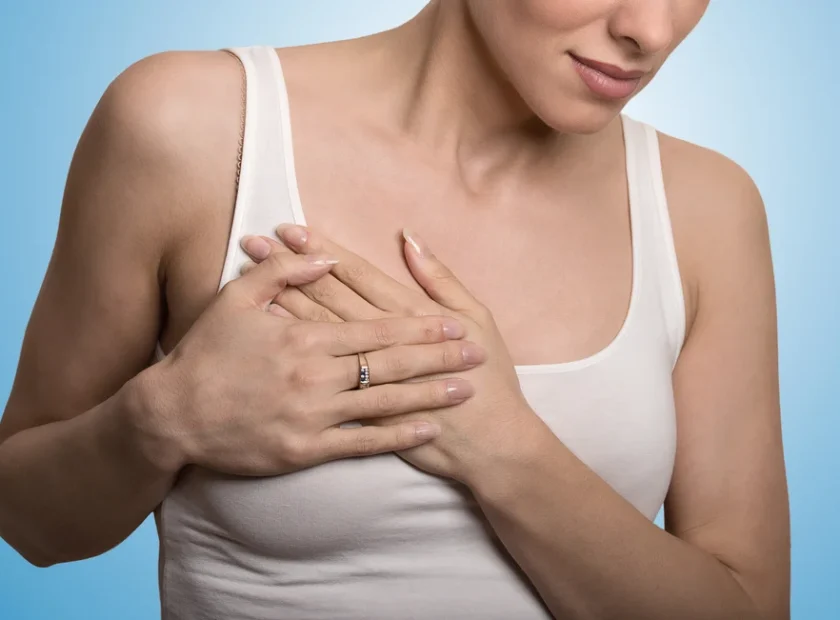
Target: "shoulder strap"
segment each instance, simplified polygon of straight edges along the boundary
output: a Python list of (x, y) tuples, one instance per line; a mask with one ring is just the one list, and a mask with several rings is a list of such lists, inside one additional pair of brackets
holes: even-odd
[(247, 258), (239, 246), (240, 238), (247, 234), (273, 236), (275, 228), (282, 223), (295, 221), (295, 209), (299, 203), (292, 159), (286, 155), (292, 145), (288, 119), (288, 103), (278, 57), (274, 49), (267, 46), (229, 48), (225, 50), (237, 56), (243, 64), (245, 84), (245, 107), (240, 174), (233, 219), (225, 263), (219, 287), (238, 276), (240, 266)]
[(627, 158), (628, 184), (631, 206), (631, 217), (636, 220), (633, 226), (633, 243), (638, 245), (637, 250), (639, 271), (645, 273), (646, 287), (651, 293), (656, 295), (662, 312), (662, 318), (675, 363), (683, 344), (685, 333), (685, 310), (682, 286), (663, 177), (658, 135), (654, 127), (622, 115)]

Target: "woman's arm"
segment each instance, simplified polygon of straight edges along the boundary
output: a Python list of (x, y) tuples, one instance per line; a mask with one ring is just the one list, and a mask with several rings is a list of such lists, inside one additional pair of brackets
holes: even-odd
[[(774, 285), (765, 216), (761, 199), (751, 181), (742, 171), (720, 157), (701, 153), (692, 175), (678, 190), (695, 203), (678, 217), (677, 227), (692, 231), (685, 254), (700, 282), (694, 322), (674, 375), (678, 415), (678, 448), (673, 480), (666, 503), (666, 532), (657, 528), (570, 453), (556, 438), (540, 435), (540, 449), (518, 454), (516, 461), (491, 461), (473, 485), (483, 509), (509, 551), (530, 577), (553, 612), (562, 618), (683, 619), (781, 619), (789, 617), (789, 521), (779, 413)], [(697, 181), (698, 171), (715, 182), (706, 184)]]
[[(0, 536), (31, 562), (40, 566), (84, 558), (106, 551), (127, 537), (159, 503), (173, 480), (172, 455), (155, 438), (156, 418), (163, 403), (153, 368), (146, 371), (161, 324), (161, 289), (167, 253), (189, 227), (190, 206), (203, 201), (207, 211), (231, 212), (239, 118), (239, 67), (226, 53), (196, 61), (199, 55), (164, 54), (143, 60), (127, 70), (108, 88), (82, 135), (69, 172), (55, 247), (26, 332), (17, 373), (0, 427)], [(197, 158), (201, 126), (194, 116), (207, 100), (196, 74), (196, 62), (211, 65), (197, 71), (219, 80), (219, 62), (231, 73), (230, 104), (220, 114), (230, 119), (227, 169), (230, 191), (213, 196), (196, 182), (196, 167), (216, 164)], [(223, 129), (211, 133), (218, 142)]]

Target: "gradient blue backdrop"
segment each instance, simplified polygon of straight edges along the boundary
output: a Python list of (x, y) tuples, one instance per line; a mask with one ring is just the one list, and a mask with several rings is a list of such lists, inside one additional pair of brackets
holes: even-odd
[[(769, 216), (778, 287), (783, 419), (792, 508), (793, 540), (793, 610), (795, 620), (837, 620), (840, 616), (840, 453), (838, 449), (840, 397), (840, 218), (836, 204), (835, 181), (840, 177), (837, 60), (840, 55), (840, 3), (835, 0), (713, 0), (707, 16), (654, 82), (629, 108), (630, 114), (666, 132), (719, 150), (742, 164), (753, 176), (764, 195)], [(103, 90), (120, 71), (139, 58), (166, 49), (203, 49), (252, 44), (288, 45), (356, 36), (395, 25), (421, 8), (423, 0), (252, 0), (245, 2), (202, 0), (113, 2), (101, 0), (2, 2), (0, 8), (0, 176), (2, 215), (0, 222), (0, 262), (4, 275), (0, 305), (0, 403), (5, 403), (12, 381), (24, 329), (52, 248), (66, 171), (78, 136)], [(120, 548), (95, 560), (43, 570), (31, 568), (0, 541), (0, 620), (70, 619), (97, 620), (142, 620), (159, 614), (156, 584), (156, 536), (149, 521)]]

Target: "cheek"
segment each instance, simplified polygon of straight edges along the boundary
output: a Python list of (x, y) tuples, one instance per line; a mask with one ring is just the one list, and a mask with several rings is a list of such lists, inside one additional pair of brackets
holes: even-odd
[(537, 23), (556, 32), (571, 32), (587, 25), (610, 12), (611, 8), (616, 4), (616, 0), (517, 0), (511, 3), (524, 18), (533, 23)]

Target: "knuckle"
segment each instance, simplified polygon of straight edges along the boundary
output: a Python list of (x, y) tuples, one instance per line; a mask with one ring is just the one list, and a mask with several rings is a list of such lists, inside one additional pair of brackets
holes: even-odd
[(293, 387), (299, 390), (308, 390), (320, 383), (321, 379), (320, 375), (320, 371), (308, 364), (298, 364), (290, 372), (289, 380)]
[(357, 264), (349, 266), (345, 269), (344, 276), (346, 283), (350, 285), (358, 283), (368, 278), (369, 271), (365, 265), (361, 264)]
[(306, 285), (305, 291), (316, 300), (321, 301), (327, 301), (334, 297), (336, 293), (336, 287), (334, 286), (332, 281), (325, 277), (322, 278)]
[(374, 454), (377, 450), (377, 444), (376, 440), (369, 431), (366, 430), (362, 432), (359, 432), (355, 440), (355, 445), (354, 450), (357, 455), (364, 456)]
[(388, 347), (394, 344), (394, 337), (393, 330), (387, 322), (382, 321), (378, 321), (373, 325), (375, 342), (382, 347)]
[(449, 402), (446, 384), (441, 381), (430, 382), (428, 389), (430, 402), (436, 404), (445, 403)]
[(442, 367), (447, 370), (454, 369), (460, 367), (462, 363), (463, 357), (461, 353), (462, 345), (459, 343), (446, 343), (442, 348)]
[(375, 399), (375, 406), (377, 411), (384, 414), (389, 414), (396, 410), (397, 403), (393, 393), (387, 389), (383, 389), (378, 392)]
[(289, 464), (293, 466), (298, 467), (305, 465), (309, 458), (309, 454), (303, 442), (296, 438), (281, 438), (279, 442), (279, 448), (277, 457), (280, 462)]
[(332, 323), (332, 337), (334, 341), (338, 344), (343, 345), (347, 344), (350, 339), (349, 329), (346, 323)]
[(428, 318), (423, 325), (423, 337), (425, 342), (434, 343), (439, 342), (444, 339), (443, 321), (439, 318)]
[(393, 436), (394, 446), (397, 448), (405, 448), (413, 445), (414, 443), (413, 439), (414, 435), (403, 425), (394, 426)]
[(452, 272), (447, 269), (443, 268), (438, 268), (431, 273), (431, 277), (437, 281), (443, 283), (447, 283), (454, 282), (456, 279)]
[(385, 357), (385, 370), (391, 375), (401, 376), (407, 368), (407, 362), (404, 356), (397, 351), (388, 353)]
[(311, 319), (317, 322), (333, 322), (334, 318), (331, 312), (324, 308), (319, 306), (315, 310)]
[(317, 337), (315, 332), (310, 325), (298, 324), (293, 324), (287, 328), (287, 343), (294, 349), (300, 351), (308, 351), (315, 347), (317, 343)]

